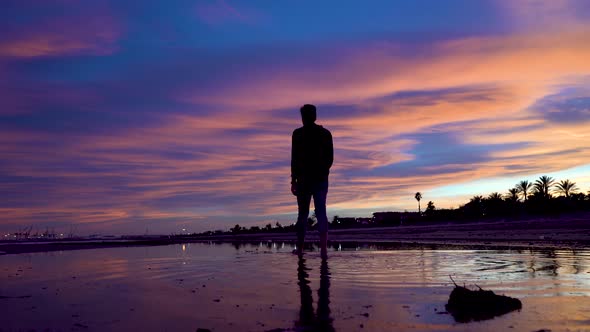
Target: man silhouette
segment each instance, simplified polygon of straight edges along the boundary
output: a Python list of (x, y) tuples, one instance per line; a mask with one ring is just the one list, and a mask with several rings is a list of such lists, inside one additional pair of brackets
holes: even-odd
[(293, 253), (302, 254), (311, 198), (313, 197), (320, 238), (321, 257), (327, 257), (327, 243), (328, 221), (326, 211), (326, 201), (328, 189), (328, 182), (329, 170), (333, 163), (333, 143), (330, 131), (315, 123), (316, 119), (316, 109), (314, 105), (306, 104), (300, 108), (303, 126), (294, 130), (292, 137), (291, 176), (291, 191), (297, 197), (298, 209), (298, 217), (296, 226), (297, 232), (297, 248)]

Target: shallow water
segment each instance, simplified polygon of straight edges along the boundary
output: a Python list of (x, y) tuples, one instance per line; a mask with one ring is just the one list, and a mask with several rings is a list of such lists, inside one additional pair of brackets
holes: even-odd
[[(389, 250), (373, 245), (335, 246), (323, 264), (317, 251), (307, 252), (302, 260), (292, 254), (289, 244), (269, 243), (243, 245), (192, 243), (182, 245), (82, 250), (0, 256), (0, 331), (38, 330), (69, 331), (195, 331), (198, 327), (217, 331), (312, 331), (383, 331), (402, 330), (425, 331), (535, 331), (541, 329), (556, 331), (590, 331), (590, 251), (554, 250), (549, 251), (471, 250), (435, 250), (429, 249)], [(458, 324), (445, 310), (444, 306), (453, 287), (449, 274), (459, 283), (475, 284), (522, 300), (524, 309), (485, 321)]]

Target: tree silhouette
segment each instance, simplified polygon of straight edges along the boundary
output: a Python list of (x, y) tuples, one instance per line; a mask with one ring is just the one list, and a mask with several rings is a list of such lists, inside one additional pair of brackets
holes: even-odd
[(573, 194), (577, 192), (578, 191), (578, 187), (577, 187), (575, 182), (573, 182), (568, 179), (564, 180), (563, 180), (556, 184), (557, 189), (556, 190), (557, 192), (562, 194), (567, 198), (569, 198), (571, 194)]
[(472, 197), (468, 203), (463, 206), (464, 209), (468, 216), (472, 217), (476, 217), (478, 218), (482, 216), (483, 214), (483, 203), (484, 199), (481, 195), (477, 195), (473, 197)]
[(539, 179), (535, 181), (534, 186), (536, 192), (540, 194), (541, 194), (544, 199), (547, 199), (551, 197), (550, 192), (551, 188), (554, 184), (555, 180), (551, 177), (543, 175)]
[(493, 216), (502, 214), (504, 209), (505, 202), (501, 194), (496, 192), (490, 194), (487, 198), (483, 200), (484, 214)]
[(475, 195), (477, 196), (473, 196), (470, 200), (470, 202), (473, 202), (479, 204), (483, 201), (483, 196), (479, 195)]
[(527, 201), (528, 194), (533, 185), (529, 181), (525, 180), (523, 180), (518, 183), (516, 187), (518, 190), (522, 195), (525, 202)]
[(420, 199), (421, 201), (422, 195), (420, 192), (416, 192), (415, 197), (415, 198), (418, 202), (419, 212), (419, 214), (421, 214)]
[(436, 208), (435, 207), (434, 203), (431, 201), (430, 200), (427, 204), (427, 209), (426, 207), (425, 213), (426, 215), (431, 216), (433, 215)]
[(494, 201), (502, 200), (502, 195), (500, 193), (496, 192), (492, 193), (491, 193), (488, 198), (491, 200), (496, 200)]
[(518, 201), (518, 197), (519, 189), (515, 187), (508, 190), (508, 194), (507, 199), (512, 202), (516, 202)]

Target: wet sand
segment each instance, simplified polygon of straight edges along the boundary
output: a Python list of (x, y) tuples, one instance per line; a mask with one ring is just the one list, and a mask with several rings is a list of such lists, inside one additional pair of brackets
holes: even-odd
[[(519, 249), (505, 250), (432, 250), (427, 246), (406, 250), (385, 250), (377, 244), (335, 244), (330, 249), (328, 261), (322, 261), (316, 248), (310, 248), (301, 259), (289, 253), (293, 247), (286, 243), (261, 242), (256, 245), (212, 242), (175, 245), (62, 251), (0, 256), (0, 310), (3, 314), (0, 331), (131, 331), (195, 331), (199, 328), (214, 331), (508, 331), (537, 331), (541, 329), (556, 331), (590, 331), (590, 250)], [(458, 324), (445, 310), (444, 306), (453, 287), (449, 274), (459, 283), (472, 284), (521, 299), (524, 309), (490, 320)]]

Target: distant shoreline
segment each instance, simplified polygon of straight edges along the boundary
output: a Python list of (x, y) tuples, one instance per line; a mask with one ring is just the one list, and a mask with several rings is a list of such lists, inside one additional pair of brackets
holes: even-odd
[[(407, 249), (415, 247), (454, 249), (590, 249), (590, 219), (552, 219), (550, 220), (506, 221), (482, 223), (446, 224), (415, 226), (345, 229), (330, 230), (330, 239), (331, 243), (365, 243), (389, 245), (393, 248)], [(97, 240), (93, 239), (46, 241), (48, 242), (30, 241), (0, 241), (0, 255), (58, 251), (89, 249), (152, 246), (202, 242), (250, 243), (263, 241), (294, 242), (296, 234), (288, 233), (258, 233), (251, 234), (192, 236), (131, 237), (119, 240)], [(307, 238), (309, 242), (317, 241), (317, 232), (309, 231)]]

